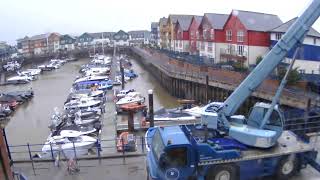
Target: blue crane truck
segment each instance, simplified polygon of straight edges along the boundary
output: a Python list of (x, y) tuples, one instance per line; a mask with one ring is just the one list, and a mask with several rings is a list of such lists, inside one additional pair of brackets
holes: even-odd
[(145, 135), (148, 151), (146, 161), (147, 174), (149, 179), (166, 180), (187, 180), (191, 179), (220, 180), (243, 180), (260, 178), (273, 175), (278, 179), (288, 179), (295, 174), (308, 165), (310, 165), (320, 172), (320, 165), (316, 162), (317, 156), (316, 148), (307, 139), (299, 137), (291, 131), (284, 131), (284, 116), (278, 104), (283, 90), (286, 84), (288, 75), (293, 65), (297, 50), (292, 61), (273, 98), (271, 103), (263, 103), (259, 102), (254, 105), (251, 110), (248, 118), (234, 114), (243, 103), (272, 72), (281, 62), (291, 49), (299, 49), (299, 45), (302, 43), (307, 32), (320, 15), (320, 0), (314, 0), (271, 50), (256, 67), (224, 102), (214, 102), (206, 105), (201, 113), (201, 123), (192, 125), (185, 125), (149, 128)]

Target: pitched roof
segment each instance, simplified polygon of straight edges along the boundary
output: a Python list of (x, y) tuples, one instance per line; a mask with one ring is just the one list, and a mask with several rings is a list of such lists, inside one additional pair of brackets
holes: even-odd
[(45, 33), (47, 34), (42, 34), (33, 36), (28, 39), (30, 40), (34, 40), (45, 39), (49, 37), (50, 35), (50, 33)]
[(76, 40), (76, 37), (69, 34), (64, 34), (66, 35), (62, 35), (62, 37), (68, 37), (74, 40)]
[[(285, 33), (297, 19), (297, 18), (298, 17), (294, 18), (284, 23), (279, 26), (278, 26), (275, 28), (270, 30), (270, 32), (278, 32)], [(311, 27), (308, 32), (307, 35), (309, 36), (320, 37), (320, 33), (313, 28)]]
[(176, 23), (178, 19), (182, 19), (185, 18), (188, 19), (189, 17), (191, 22), (191, 18), (195, 15), (182, 15), (174, 14), (170, 14), (168, 18), (169, 20), (169, 17), (172, 23)]
[(164, 17), (162, 18), (160, 18), (159, 23), (160, 26), (162, 26), (168, 23), (167, 22), (168, 19)]
[(113, 34), (115, 34), (115, 32), (97, 32), (95, 33), (89, 33), (89, 35), (96, 39), (102, 39), (102, 37), (105, 38), (112, 38)]
[(182, 16), (177, 16), (177, 24), (178, 22), (180, 26), (183, 31), (184, 31), (188, 30), (192, 20), (193, 16), (194, 15), (180, 15)]
[(224, 26), (229, 16), (230, 15), (224, 14), (209, 13), (205, 13), (204, 16), (206, 16), (208, 20), (212, 26), (212, 28), (217, 29), (223, 29)]
[(260, 31), (267, 31), (280, 25), (283, 23), (277, 15), (261, 13), (257, 12), (246, 11), (238, 10), (233, 10), (232, 13), (232, 15), (237, 16), (242, 23), (247, 29), (247, 30)]
[(198, 29), (198, 27), (199, 27), (204, 16), (195, 16), (193, 17), (197, 23), (197, 26), (194, 28)]
[(142, 38), (142, 37), (144, 38), (149, 37), (151, 33), (149, 32), (151, 31), (143, 30), (137, 30), (133, 31), (129, 31), (128, 34), (133, 38)]

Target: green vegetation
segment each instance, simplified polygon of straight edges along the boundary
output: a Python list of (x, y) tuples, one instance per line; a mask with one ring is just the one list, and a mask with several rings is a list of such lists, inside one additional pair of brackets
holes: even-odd
[(256, 61), (256, 65), (258, 65), (263, 59), (264, 58), (260, 55), (261, 56), (257, 56)]
[[(300, 80), (301, 80), (301, 76), (299, 72), (298, 71), (298, 67), (297, 67), (293, 69), (292, 69), (289, 74), (287, 80), (288, 80), (288, 84), (291, 85), (295, 84), (296, 83)], [(281, 68), (280, 70), (279, 68), (278, 75), (279, 80), (282, 80), (287, 70), (283, 68)]]

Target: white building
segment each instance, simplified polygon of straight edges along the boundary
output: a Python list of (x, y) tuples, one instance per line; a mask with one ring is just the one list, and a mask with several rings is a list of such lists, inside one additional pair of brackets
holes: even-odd
[(129, 40), (130, 42), (130, 35), (122, 30), (119, 31), (113, 35), (113, 45), (118, 46), (128, 46), (130, 45)]
[[(311, 28), (308, 33), (304, 40), (302, 45), (297, 55), (297, 57), (293, 67), (298, 69), (301, 73), (312, 74), (320, 74), (320, 33), (315, 30), (316, 29)], [(270, 33), (271, 43), (273, 47), (282, 36), (296, 20), (298, 18), (295, 18), (271, 30)], [(288, 54), (288, 55), (284, 61), (284, 62), (289, 63), (291, 62), (295, 50), (291, 50)]]

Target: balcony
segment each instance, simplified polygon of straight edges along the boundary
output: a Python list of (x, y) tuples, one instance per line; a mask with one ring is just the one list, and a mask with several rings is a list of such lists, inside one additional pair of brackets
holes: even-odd
[(238, 51), (231, 49), (233, 50), (227, 49), (220, 49), (220, 58), (223, 59), (221, 58), (227, 59), (239, 61), (243, 62), (247, 60), (247, 52), (245, 51), (241, 51), (243, 52)]

